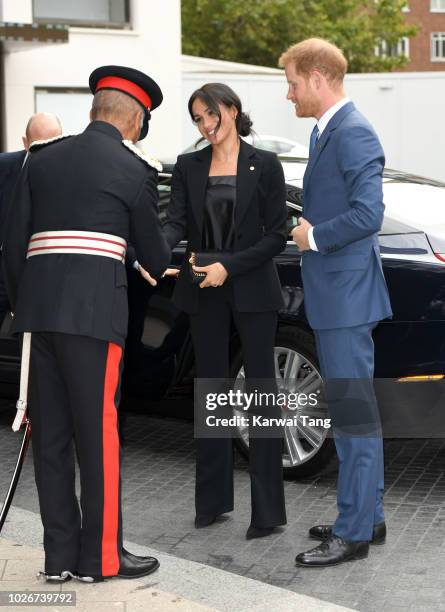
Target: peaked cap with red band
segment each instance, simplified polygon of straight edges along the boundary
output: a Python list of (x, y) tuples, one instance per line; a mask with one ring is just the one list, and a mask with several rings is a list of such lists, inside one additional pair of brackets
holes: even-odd
[(147, 135), (150, 113), (162, 103), (163, 97), (161, 90), (157, 83), (147, 75), (140, 71), (135, 69), (121, 66), (104, 66), (96, 69), (91, 73), (89, 80), (89, 86), (92, 93), (95, 94), (99, 91), (104, 89), (120, 91), (128, 95), (138, 102), (144, 110), (144, 119), (139, 140), (143, 139)]

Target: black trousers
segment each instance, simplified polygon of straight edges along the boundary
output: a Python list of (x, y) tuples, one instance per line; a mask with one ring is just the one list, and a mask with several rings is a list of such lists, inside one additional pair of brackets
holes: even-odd
[[(198, 378), (228, 379), (230, 375), (229, 368), (229, 343), (232, 316), (241, 340), (246, 379), (275, 380), (274, 354), (273, 350), (277, 323), (277, 312), (245, 313), (234, 311), (232, 288), (230, 282), (218, 288), (200, 289), (199, 312), (190, 316), (191, 330), (195, 354), (196, 374)], [(272, 527), (286, 523), (282, 463), (282, 439), (250, 438), (249, 467), (251, 482), (251, 525), (258, 527)], [(231, 439), (196, 438), (197, 459), (196, 470), (196, 514), (210, 516), (232, 511), (234, 506), (233, 483), (233, 447)]]
[[(58, 573), (64, 570), (77, 571), (87, 574), (110, 576), (118, 574), (119, 556), (122, 546), (122, 530), (120, 488), (120, 463), (116, 405), (119, 401), (122, 349), (118, 345), (88, 337), (57, 333), (32, 333), (29, 391), (29, 406), (32, 429), (32, 441), (36, 481), (44, 530), (45, 572)], [(80, 469), (81, 493), (80, 499), (81, 513), (75, 492), (75, 449)]]

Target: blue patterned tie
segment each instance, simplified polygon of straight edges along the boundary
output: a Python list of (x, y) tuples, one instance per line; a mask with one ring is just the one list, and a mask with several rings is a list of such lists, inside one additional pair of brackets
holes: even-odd
[(313, 129), (310, 136), (309, 152), (309, 156), (311, 155), (314, 149), (319, 136), (319, 132), (317, 124), (316, 124)]

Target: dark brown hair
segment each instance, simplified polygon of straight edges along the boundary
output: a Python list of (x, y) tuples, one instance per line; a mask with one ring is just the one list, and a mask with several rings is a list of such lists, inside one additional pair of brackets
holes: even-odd
[(221, 121), (221, 113), (218, 105), (222, 104), (229, 108), (233, 106), (236, 108), (237, 112), (235, 123), (237, 131), (240, 136), (248, 136), (252, 131), (252, 122), (247, 114), (242, 111), (242, 104), (238, 95), (227, 85), (220, 83), (208, 83), (194, 91), (189, 100), (188, 105), (188, 110), (193, 122), (194, 118), (192, 110), (193, 103), (196, 99), (200, 99), (212, 111), (219, 117), (216, 130), (220, 127)]

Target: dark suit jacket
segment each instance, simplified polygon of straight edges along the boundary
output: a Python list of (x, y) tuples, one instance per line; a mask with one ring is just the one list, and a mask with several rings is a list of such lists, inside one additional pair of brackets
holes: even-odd
[[(5, 238), (6, 228), (6, 222), (14, 188), (18, 179), (26, 154), (26, 150), (8, 153), (0, 153), (0, 246)], [(3, 274), (2, 267), (0, 264), (0, 324), (5, 315), (10, 309)]]
[[(222, 255), (220, 260), (227, 270), (232, 283), (236, 310), (243, 312), (261, 312), (278, 310), (283, 304), (280, 284), (273, 258), (281, 252), (286, 242), (286, 191), (282, 167), (274, 153), (257, 149), (241, 140), (238, 160), (235, 217), (235, 241), (234, 252), (229, 255)], [(189, 252), (201, 250), (202, 230), (206, 190), (213, 149), (209, 146), (199, 151), (179, 156), (173, 172), (171, 200), (167, 213), (167, 221), (163, 228), (171, 249), (184, 239), (188, 241), (186, 259), (182, 268), (174, 291), (173, 300), (178, 307), (189, 313), (196, 313), (198, 309), (199, 292), (213, 290), (209, 288), (202, 289), (192, 284), (188, 260)]]
[(49, 331), (83, 335), (122, 344), (126, 336), (128, 313), (126, 271), (121, 262), (105, 257), (83, 254), (46, 254), (25, 259), (30, 236), (35, 232), (71, 230), (92, 231), (115, 235), (131, 241), (141, 265), (156, 276), (161, 274), (170, 261), (170, 250), (163, 236), (158, 216), (157, 172), (125, 147), (120, 132), (110, 124), (94, 120), (82, 134), (49, 144), (32, 153), (23, 170), (14, 195), (3, 250), (3, 261), (8, 292), (15, 315), (12, 331)]
[(8, 211), (8, 207), (12, 197), (13, 191), (21, 170), (26, 154), (26, 150), (8, 153), (0, 153), (0, 241), (3, 242), (5, 229), (5, 223)]

